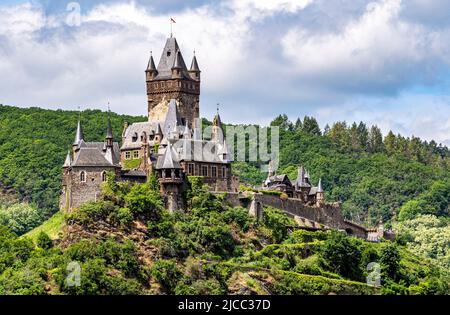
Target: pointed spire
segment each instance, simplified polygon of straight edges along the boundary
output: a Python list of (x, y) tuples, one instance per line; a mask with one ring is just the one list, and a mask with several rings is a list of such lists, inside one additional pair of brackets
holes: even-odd
[(219, 104), (217, 104), (217, 109), (216, 114), (213, 119), (213, 126), (216, 126), (222, 128), (222, 124), (221, 119), (219, 112)]
[(303, 165), (298, 168), (298, 175), (297, 182), (301, 183), (304, 182), (305, 176), (305, 169)]
[(183, 138), (188, 139), (192, 138), (191, 137), (191, 132), (189, 128), (189, 124), (187, 120), (186, 122), (185, 129), (184, 128), (183, 134)]
[(79, 116), (75, 138), (73, 145), (78, 145), (83, 139), (84, 141), (84, 136), (82, 127), (81, 122), (81, 112), (79, 112)]
[(317, 192), (319, 193), (323, 193), (324, 192), (322, 184), (322, 180), (320, 178), (319, 180)]
[(150, 57), (147, 69), (147, 71), (157, 71), (154, 60), (152, 54), (152, 52), (149, 53), (151, 54)]
[(194, 55), (192, 61), (190, 69), (191, 72), (200, 72), (200, 71), (197, 60), (195, 55), (195, 51), (194, 50)]
[(163, 162), (161, 167), (159, 168), (162, 169), (177, 169), (181, 168), (180, 164), (175, 160), (174, 159), (174, 154), (172, 146), (169, 142), (168, 144), (163, 157)]
[(70, 152), (70, 150), (69, 150), (65, 160), (65, 162), (63, 166), (64, 167), (70, 167), (72, 163), (72, 158)]
[(174, 69), (181, 69), (183, 68), (182, 61), (181, 51), (179, 49), (176, 53), (176, 55), (173, 67), (171, 68)]
[(113, 137), (112, 127), (111, 124), (110, 113), (109, 102), (108, 105), (108, 113), (107, 126), (106, 139), (111, 139), (112, 141)]

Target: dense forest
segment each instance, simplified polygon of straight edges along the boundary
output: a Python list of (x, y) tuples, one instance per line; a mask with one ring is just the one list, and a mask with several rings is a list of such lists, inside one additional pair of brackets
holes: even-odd
[[(371, 227), (382, 219), (399, 233), (397, 249), (401, 254), (402, 268), (409, 264), (414, 269), (419, 258), (412, 258), (410, 250), (424, 257), (431, 258), (434, 264), (450, 269), (450, 152), (448, 148), (437, 143), (390, 133), (383, 137), (378, 127), (357, 123), (338, 122), (321, 130), (317, 121), (311, 116), (292, 122), (283, 114), (271, 122), (271, 126), (280, 126), (280, 167), (276, 173), (287, 173), (292, 180), (296, 178), (298, 165), (304, 165), (310, 172), (314, 184), (321, 178), (326, 192), (326, 199), (331, 202), (340, 201), (346, 218)], [(3, 229), (0, 244), (11, 249), (0, 261), (0, 285), (22, 276), (15, 273), (14, 258), (21, 262), (21, 266), (42, 264), (44, 260), (53, 260), (55, 268), (66, 259), (73, 259), (71, 252), (47, 245), (35, 247), (24, 238), (16, 238), (38, 226), (57, 212), (61, 181), (61, 166), (73, 139), (79, 112), (33, 108), (26, 109), (0, 105), (0, 224), (8, 228)], [(279, 269), (292, 272), (297, 264), (306, 264), (299, 252), (306, 236), (309, 242), (350, 242), (362, 252), (372, 246), (379, 256), (385, 244), (369, 244), (350, 238), (335, 240), (341, 236), (319, 235), (303, 236), (296, 246), (290, 244), (299, 232), (292, 233), (274, 209), (267, 210), (279, 219), (269, 219), (263, 226), (253, 225), (251, 231), (263, 237), (272, 224), (281, 227), (267, 237), (269, 246), (265, 246), (268, 256), (266, 266), (279, 264)], [(210, 231), (198, 231), (196, 240), (179, 240), (176, 234), (164, 235), (157, 248), (164, 251), (167, 239), (180, 244), (187, 242), (198, 251), (195, 255), (220, 256), (221, 262), (255, 265), (255, 261), (264, 259), (258, 255), (267, 255), (257, 246), (250, 252), (233, 253), (245, 240), (228, 239), (229, 244), (219, 245), (221, 253), (198, 244), (200, 237), (207, 237), (209, 242), (222, 237)], [(364, 273), (359, 260), (356, 276), (332, 268), (321, 248), (310, 258), (314, 266), (300, 267), (303, 274), (325, 277), (331, 272), (346, 280), (361, 281)], [(107, 112), (87, 110), (81, 116), (86, 139), (90, 141), (102, 141), (105, 135)], [(401, 282), (404, 286), (397, 289), (404, 293), (416, 290), (420, 284), (442, 289), (441, 278), (431, 266), (429, 271), (418, 271), (415, 280), (405, 280), (402, 276), (395, 278), (393, 287), (385, 288), (388, 292)], [(243, 183), (256, 186), (260, 185), (268, 174), (260, 172), (260, 162), (245, 163), (235, 162), (232, 167)], [(115, 223), (132, 218), (137, 214), (130, 213), (127, 201), (117, 204), (117, 200), (106, 200), (114, 204), (91, 205), (85, 211), (102, 211), (103, 207), (117, 210)], [(145, 117), (119, 115), (111, 113), (111, 118), (116, 141), (120, 139), (124, 122), (146, 121)], [(249, 231), (234, 221), (244, 219), (219, 217), (215, 222), (233, 235)], [(185, 281), (187, 260), (173, 262), (174, 258), (163, 254), (160, 269), (167, 270), (175, 263), (180, 269), (176, 276)], [(92, 272), (100, 272), (95, 265), (108, 258), (95, 253), (85, 253), (81, 260), (92, 265)], [(65, 218), (59, 214), (50, 220), (52, 227), (51, 239), (60, 238), (58, 231)], [(211, 280), (220, 292), (230, 292), (223, 279), (203, 276), (199, 280)], [(125, 244), (115, 248), (110, 242), (103, 245), (112, 249), (104, 248), (102, 255), (106, 255), (107, 250), (134, 253), (134, 249)], [(89, 249), (90, 244), (73, 242), (67, 246), (76, 252)], [(192, 211), (200, 223), (211, 219), (209, 213)], [(140, 290), (141, 270), (132, 276), (134, 288)], [(173, 283), (162, 285), (169, 292), (184, 292)], [(39, 230), (50, 231), (38, 228), (28, 234), (38, 243)], [(229, 209), (231, 216), (245, 216), (237, 210)], [(158, 271), (149, 271), (151, 280), (158, 279)], [(116, 264), (110, 261), (101, 269), (108, 275), (107, 268)], [(236, 230), (228, 231), (235, 222), (240, 227)], [(126, 279), (130, 278), (126, 270), (120, 270)], [(279, 273), (266, 276), (281, 279)], [(45, 278), (38, 274), (40, 283), (45, 283)], [(289, 281), (294, 285), (297, 275), (293, 276)], [(70, 293), (62, 287), (57, 287), (61, 292)], [(192, 251), (182, 247), (183, 254)], [(188, 227), (179, 227), (184, 231), (190, 231)], [(44, 233), (40, 242), (46, 243)], [(290, 262), (289, 254), (295, 257)], [(169, 221), (171, 216), (163, 215)], [(214, 209), (220, 206), (213, 204)]]

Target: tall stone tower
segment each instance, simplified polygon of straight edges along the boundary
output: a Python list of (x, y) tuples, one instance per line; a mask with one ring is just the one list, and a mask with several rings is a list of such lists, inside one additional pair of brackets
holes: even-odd
[(148, 101), (148, 115), (149, 121), (164, 121), (168, 110), (169, 101), (174, 98), (177, 102), (178, 110), (183, 126), (187, 121), (195, 122), (199, 115), (200, 79), (200, 71), (195, 54), (191, 64), (190, 70), (188, 70), (177, 42), (173, 36), (167, 39), (157, 68), (151, 55), (146, 72), (146, 77)]

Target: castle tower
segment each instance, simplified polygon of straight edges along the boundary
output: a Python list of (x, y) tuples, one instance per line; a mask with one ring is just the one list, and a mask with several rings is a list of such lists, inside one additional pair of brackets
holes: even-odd
[(195, 55), (192, 61), (191, 69), (188, 70), (177, 42), (175, 38), (173, 37), (167, 39), (157, 68), (151, 55), (146, 72), (146, 76), (148, 103), (148, 117), (149, 121), (158, 121), (163, 122), (167, 113), (169, 100), (174, 99), (177, 101), (178, 109), (182, 125), (185, 125), (186, 121), (194, 122), (199, 116), (200, 78), (200, 72)]
[(316, 195), (316, 204), (319, 206), (323, 205), (325, 200), (324, 196), (324, 192), (322, 184), (322, 180), (320, 178), (319, 180), (318, 187)]
[(164, 198), (166, 208), (171, 212), (179, 211), (184, 209), (183, 199), (182, 194), (184, 182), (182, 168), (180, 164), (175, 158), (176, 154), (170, 142), (169, 142), (163, 155), (158, 158), (156, 168), (158, 172), (158, 178), (160, 185), (160, 190), (161, 194)]
[(104, 147), (104, 156), (107, 161), (113, 165), (117, 165), (119, 162), (114, 152), (114, 140), (110, 117), (110, 112), (108, 112), (107, 130), (106, 133)]

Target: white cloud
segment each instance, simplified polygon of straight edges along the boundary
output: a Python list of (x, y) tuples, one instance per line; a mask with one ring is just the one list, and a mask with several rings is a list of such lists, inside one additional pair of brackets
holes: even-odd
[(282, 41), (285, 56), (291, 60), (299, 76), (312, 82), (326, 83), (331, 89), (345, 90), (368, 93), (376, 93), (388, 91), (395, 93), (399, 92), (402, 88), (418, 81), (424, 83), (429, 77), (417, 78), (422, 75), (418, 69), (423, 69), (448, 59), (445, 53), (449, 50), (450, 46), (449, 42), (442, 39), (448, 38), (448, 32), (431, 31), (423, 26), (403, 21), (399, 18), (402, 7), (402, 0), (383, 0), (378, 2), (370, 3), (362, 16), (350, 20), (342, 31), (323, 33), (318, 34), (302, 28), (295, 28), (288, 32)]
[[(396, 105), (406, 108), (400, 99), (394, 98), (378, 112), (359, 105), (359, 102), (384, 102), (384, 96), (400, 94), (413, 85), (434, 85), (450, 62), (450, 28), (444, 26), (432, 27), (421, 21), (415, 24), (411, 8), (406, 19), (404, 15), (411, 2), (396, 0), (381, 0), (364, 9), (363, 0), (357, 0), (358, 10), (353, 10), (355, 1), (334, 2), (317, 0), (227, 0), (219, 3), (213, 2), (176, 11), (174, 30), (188, 65), (192, 57), (192, 50), (196, 50), (202, 73), (202, 115), (209, 117), (214, 111), (216, 102), (222, 102), (222, 117), (233, 122), (267, 122), (278, 114), (285, 112), (292, 116), (317, 115), (320, 122), (336, 121), (339, 117), (348, 121), (363, 119), (401, 132), (444, 141), (448, 139), (449, 122), (437, 123), (438, 115), (430, 115), (428, 120), (419, 123), (417, 117), (429, 117), (424, 114), (405, 115), (393, 109)], [(104, 108), (109, 100), (116, 112), (145, 115), (147, 106), (144, 79), (144, 71), (151, 49), (158, 60), (169, 30), (168, 13), (159, 13), (149, 6), (141, 6), (139, 2), (125, 0), (97, 5), (83, 11), (81, 27), (68, 27), (65, 23), (65, 12), (53, 12), (46, 16), (42, 8), (27, 4), (16, 6), (0, 6), (0, 14), (5, 17), (0, 27), (0, 103), (23, 106), (40, 106), (50, 108)], [(449, 103), (441, 102), (438, 108), (443, 116), (448, 115)], [(428, 124), (427, 130), (420, 130), (419, 124)], [(314, 23), (324, 26), (317, 31)], [(337, 18), (337, 22), (330, 21), (330, 17)], [(327, 110), (332, 116), (324, 115)]]

